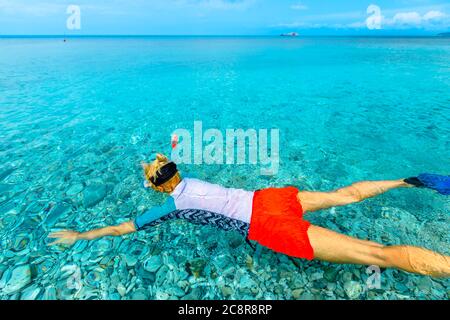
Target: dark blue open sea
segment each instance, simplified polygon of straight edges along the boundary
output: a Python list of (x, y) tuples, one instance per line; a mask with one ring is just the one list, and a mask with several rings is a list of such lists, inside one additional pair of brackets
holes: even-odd
[[(408, 177), (423, 172), (450, 173), (450, 40), (442, 38), (323, 38), (233, 37), (172, 37), (100, 38), (76, 38), (3, 38), (0, 42), (0, 299), (449, 299), (450, 282), (391, 270), (382, 271), (380, 288), (368, 289), (366, 267), (297, 260), (297, 265), (285, 256), (264, 249), (255, 251), (236, 232), (223, 232), (207, 226), (196, 226), (183, 221), (172, 221), (149, 230), (119, 238), (108, 237), (94, 242), (81, 241), (72, 247), (48, 247), (47, 235), (52, 231), (62, 229), (86, 230), (131, 220), (153, 205), (160, 205), (165, 197), (142, 188), (142, 175), (139, 163), (157, 152), (170, 153), (170, 134), (177, 128), (193, 129), (194, 121), (202, 121), (204, 128), (280, 129), (280, 168), (275, 176), (262, 176), (258, 165), (179, 165), (183, 173), (227, 186), (250, 189), (289, 185), (308, 190), (331, 190), (358, 180)], [(353, 236), (389, 244), (406, 244), (422, 246), (450, 255), (450, 199), (427, 190), (397, 190), (359, 204), (308, 214), (307, 219), (316, 224)]]

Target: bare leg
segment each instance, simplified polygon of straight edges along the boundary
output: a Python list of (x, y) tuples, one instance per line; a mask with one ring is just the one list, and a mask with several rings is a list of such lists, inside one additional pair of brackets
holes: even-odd
[(373, 242), (360, 240), (323, 228), (317, 226), (311, 225), (307, 232), (314, 251), (315, 259), (334, 263), (347, 264), (375, 265), (386, 268), (390, 267), (400, 269), (408, 272), (436, 277), (450, 277), (450, 256), (446, 256), (426, 249), (409, 246), (385, 246)]
[(366, 181), (354, 183), (350, 186), (339, 189), (335, 191), (327, 192), (318, 192), (300, 191), (297, 196), (305, 212), (310, 212), (324, 209), (336, 206), (341, 206), (362, 201), (365, 199), (379, 195), (395, 188), (406, 187), (413, 187), (402, 180), (390, 180), (388, 181)]

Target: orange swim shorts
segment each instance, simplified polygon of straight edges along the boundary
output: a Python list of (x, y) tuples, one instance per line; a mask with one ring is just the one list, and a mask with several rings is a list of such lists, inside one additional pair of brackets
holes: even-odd
[(304, 258), (310, 260), (314, 259), (314, 253), (307, 234), (310, 223), (303, 219), (303, 210), (301, 205), (297, 198), (298, 189), (294, 187), (288, 187), (284, 188), (270, 188), (256, 191), (253, 200), (253, 206), (251, 220), (248, 235), (248, 240), (253, 240), (266, 247), (283, 254), (298, 258)]

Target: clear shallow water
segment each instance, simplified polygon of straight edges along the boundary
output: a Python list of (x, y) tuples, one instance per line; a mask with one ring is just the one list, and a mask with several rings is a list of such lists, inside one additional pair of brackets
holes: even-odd
[[(182, 221), (171, 222), (150, 230), (121, 238), (107, 238), (89, 243), (84, 241), (70, 248), (46, 247), (48, 232), (58, 229), (75, 229), (81, 231), (129, 220), (149, 207), (163, 202), (163, 196), (143, 190), (139, 162), (157, 151), (170, 152), (170, 133), (177, 128), (193, 129), (193, 120), (202, 120), (204, 128), (280, 128), (280, 172), (272, 177), (259, 176), (259, 166), (181, 166), (184, 173), (228, 186), (252, 189), (291, 184), (303, 189), (330, 190), (358, 180), (399, 178), (424, 172), (450, 173), (450, 41), (446, 39), (332, 38), (285, 39), (277, 38), (105, 38), (71, 39), (66, 44), (60, 39), (42, 39), (0, 39), (0, 240), (0, 299), (160, 299), (175, 298), (208, 299), (350, 299), (449, 299), (450, 282), (389, 270), (382, 272), (380, 289), (364, 291), (367, 274), (364, 266), (343, 266), (299, 260), (297, 267), (287, 258), (264, 249), (256, 254), (238, 234), (221, 232), (209, 227), (194, 226)], [(306, 217), (313, 223), (347, 234), (388, 244), (413, 244), (449, 254), (449, 199), (425, 190), (398, 190), (360, 204), (310, 214)]]

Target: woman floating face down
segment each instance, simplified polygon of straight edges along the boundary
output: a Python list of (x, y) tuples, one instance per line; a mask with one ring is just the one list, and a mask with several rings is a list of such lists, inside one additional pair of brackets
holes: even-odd
[(164, 205), (151, 208), (135, 219), (118, 225), (106, 227), (85, 232), (79, 232), (67, 230), (51, 233), (49, 238), (57, 238), (49, 245), (62, 244), (72, 245), (78, 240), (91, 240), (106, 236), (119, 236), (143, 230), (172, 219), (185, 219), (196, 224), (209, 224), (226, 231), (233, 230), (240, 232), (247, 238), (275, 251), (295, 258), (314, 259), (336, 263), (349, 264), (376, 265), (383, 268), (391, 267), (409, 272), (437, 277), (450, 277), (450, 257), (422, 248), (404, 245), (396, 246), (387, 246), (366, 240), (359, 240), (309, 223), (302, 215), (306, 212), (313, 212), (337, 206), (342, 206), (362, 201), (396, 188), (410, 188), (417, 187), (434, 189), (443, 195), (450, 195), (450, 176), (423, 174), (416, 177), (394, 180), (357, 182), (349, 186), (329, 192), (299, 191), (296, 187), (274, 188), (252, 191), (225, 187), (196, 179), (182, 178), (175, 164), (162, 154), (158, 154), (152, 163), (142, 163), (145, 179), (145, 187), (170, 195)]

